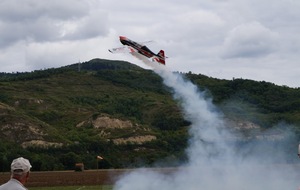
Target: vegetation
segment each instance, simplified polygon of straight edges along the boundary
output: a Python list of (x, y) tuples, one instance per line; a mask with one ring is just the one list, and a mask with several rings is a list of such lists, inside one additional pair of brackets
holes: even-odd
[[(17, 156), (23, 156), (31, 159), (34, 171), (74, 169), (75, 162), (83, 162), (86, 169), (135, 167), (143, 165), (150, 165), (156, 162), (162, 163), (166, 161), (173, 166), (186, 161), (184, 150), (187, 145), (189, 121), (185, 120), (177, 103), (172, 98), (171, 90), (162, 83), (162, 79), (152, 71), (146, 70), (126, 62), (95, 59), (88, 62), (62, 67), (23, 73), (0, 73), (0, 159), (1, 171), (8, 171), (11, 160)], [(221, 80), (190, 72), (184, 75), (201, 89), (206, 91), (206, 95), (212, 98), (213, 102), (225, 113), (228, 118), (250, 121), (266, 129), (271, 127), (280, 122), (284, 122), (294, 125), (294, 129), (299, 136), (300, 116), (300, 89), (276, 85), (271, 83), (240, 79), (226, 80)], [(128, 128), (100, 129), (93, 126), (92, 121), (101, 116), (105, 116), (131, 122), (134, 127)], [(114, 139), (133, 137), (148, 135), (156, 136), (155, 140), (145, 142), (141, 144), (133, 143), (115, 144)], [(25, 146), (24, 143), (38, 140), (43, 142), (60, 143), (63, 146)], [(104, 156), (104, 160), (95, 160), (98, 155)], [(82, 127), (78, 126), (83, 123)]]
[[(300, 88), (290, 88), (286, 86), (278, 86), (272, 83), (263, 81), (259, 82), (251, 80), (240, 79), (226, 80), (219, 80), (200, 75), (188, 73), (187, 77), (202, 89), (208, 89), (213, 99), (214, 103), (220, 105), (224, 112), (230, 112), (232, 117), (234, 115), (238, 117), (250, 120), (264, 127), (271, 127), (280, 122), (284, 121), (290, 124), (300, 125), (300, 114), (299, 110), (300, 104)], [(242, 112), (238, 108), (237, 104), (240, 107), (244, 107)]]

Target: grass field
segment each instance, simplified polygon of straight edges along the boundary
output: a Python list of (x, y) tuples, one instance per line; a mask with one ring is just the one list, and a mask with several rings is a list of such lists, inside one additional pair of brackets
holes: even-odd
[(98, 186), (67, 186), (45, 187), (32, 187), (28, 189), (30, 190), (112, 190), (113, 186), (111, 185), (100, 185)]

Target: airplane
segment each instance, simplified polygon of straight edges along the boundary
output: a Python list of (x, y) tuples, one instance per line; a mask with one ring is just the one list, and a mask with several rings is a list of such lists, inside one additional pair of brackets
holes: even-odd
[(148, 58), (152, 58), (152, 61), (158, 62), (159, 63), (165, 65), (165, 60), (166, 58), (163, 50), (161, 50), (156, 54), (150, 50), (147, 46), (144, 45), (131, 40), (124, 36), (119, 36), (120, 40), (120, 42), (125, 46), (117, 48), (109, 49), (109, 52), (113, 53), (117, 53), (126, 51), (126, 48), (128, 48), (130, 53), (131, 53), (134, 55), (136, 53), (138, 53)]

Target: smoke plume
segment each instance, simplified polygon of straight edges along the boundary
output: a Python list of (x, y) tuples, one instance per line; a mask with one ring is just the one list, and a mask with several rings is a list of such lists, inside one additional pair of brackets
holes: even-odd
[[(114, 186), (114, 190), (180, 190), (184, 189), (191, 190), (215, 190), (219, 189), (226, 190), (282, 190), (289, 189), (296, 190), (299, 184), (297, 177), (299, 177), (294, 166), (272, 162), (272, 160), (280, 158), (280, 153), (282, 150), (278, 149), (266, 158), (259, 155), (264, 152), (264, 148), (259, 151), (255, 151), (257, 147), (268, 147), (263, 145), (257, 144), (238, 151), (235, 144), (231, 139), (234, 139), (234, 135), (230, 133), (225, 124), (223, 115), (217, 107), (212, 104), (211, 100), (205, 98), (205, 92), (201, 92), (197, 87), (178, 73), (172, 73), (163, 67), (142, 59), (144, 63), (153, 67), (155, 72), (163, 78), (164, 84), (172, 88), (174, 97), (179, 103), (184, 113), (184, 117), (192, 123), (189, 130), (190, 136), (189, 145), (186, 150), (188, 157), (188, 163), (180, 167), (172, 174), (163, 174), (159, 172), (140, 169), (122, 176)], [(139, 57), (139, 55), (134, 56)]]

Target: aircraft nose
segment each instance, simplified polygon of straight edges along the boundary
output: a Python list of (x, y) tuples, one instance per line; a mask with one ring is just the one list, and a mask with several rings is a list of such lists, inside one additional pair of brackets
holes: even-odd
[(120, 40), (126, 40), (126, 37), (124, 36), (119, 36)]

